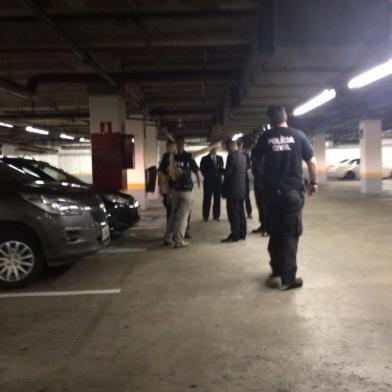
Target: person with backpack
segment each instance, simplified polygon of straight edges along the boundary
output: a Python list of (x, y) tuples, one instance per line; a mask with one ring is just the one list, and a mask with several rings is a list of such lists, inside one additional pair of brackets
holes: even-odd
[(163, 243), (167, 246), (171, 245), (177, 248), (181, 248), (189, 246), (189, 242), (185, 241), (185, 235), (188, 224), (188, 219), (191, 211), (193, 200), (193, 187), (192, 172), (196, 175), (198, 187), (200, 188), (200, 173), (199, 168), (192, 156), (192, 154), (185, 151), (185, 140), (183, 136), (178, 136), (175, 140), (177, 149), (176, 153), (171, 153), (169, 157), (165, 171), (168, 173), (170, 180), (169, 179), (170, 192), (169, 197), (170, 201), (171, 211)]

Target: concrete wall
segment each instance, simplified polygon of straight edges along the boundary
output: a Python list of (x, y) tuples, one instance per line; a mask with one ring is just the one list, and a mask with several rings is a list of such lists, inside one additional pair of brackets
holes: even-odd
[[(87, 147), (82, 150), (62, 150), (57, 154), (33, 154), (27, 153), (25, 154), (31, 156), (36, 159), (45, 161), (70, 173), (82, 179), (87, 182), (91, 182), (92, 178), (91, 157), (91, 149)], [(354, 159), (360, 156), (359, 145), (348, 145), (331, 148), (326, 149), (326, 164), (329, 165), (337, 163), (344, 159)], [(392, 141), (387, 140), (383, 140), (382, 157), (383, 165), (392, 167)], [(151, 153), (146, 156), (146, 160), (152, 164), (160, 152), (156, 150), (150, 149)], [(226, 161), (227, 155), (227, 151), (219, 151), (218, 153)], [(196, 162), (200, 165), (201, 158), (206, 154), (196, 157)], [(23, 151), (19, 151), (19, 154), (23, 154)]]
[(49, 163), (54, 166), (58, 167), (67, 172), (77, 177), (86, 182), (92, 183), (92, 174), (91, 151), (90, 147), (82, 150), (63, 150), (56, 154), (27, 154), (30, 156), (38, 160), (41, 160)]

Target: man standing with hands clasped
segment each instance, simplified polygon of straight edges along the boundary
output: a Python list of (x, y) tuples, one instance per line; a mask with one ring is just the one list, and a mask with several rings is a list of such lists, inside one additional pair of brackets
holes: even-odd
[(302, 161), (305, 161), (308, 167), (310, 178), (309, 195), (314, 195), (318, 191), (317, 174), (317, 165), (311, 144), (305, 134), (298, 130), (288, 127), (286, 109), (282, 106), (270, 106), (267, 112), (272, 128), (264, 133), (259, 140), (254, 150), (255, 159), (264, 159), (264, 169), (263, 186), (265, 190), (265, 199), (268, 210), (268, 230), (270, 237), (268, 248), (270, 254), (272, 273), (266, 283), (271, 287), (280, 287), (282, 291), (302, 287), (303, 283), (302, 279), (296, 277), (297, 267), (296, 258), (299, 238), (302, 233), (302, 211), (304, 204), (304, 196), (305, 190), (302, 172)]
[(221, 205), (222, 178), (224, 165), (223, 158), (219, 155), (217, 155), (217, 147), (213, 146), (212, 147), (209, 154), (201, 159), (200, 168), (202, 174), (204, 178), (203, 185), (204, 192), (203, 197), (203, 217), (204, 221), (208, 221), (211, 207), (211, 200), (213, 197), (213, 219), (218, 221), (220, 217)]

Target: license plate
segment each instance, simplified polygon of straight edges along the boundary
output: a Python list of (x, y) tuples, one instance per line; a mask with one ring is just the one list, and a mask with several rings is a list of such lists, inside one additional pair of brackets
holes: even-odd
[(102, 241), (105, 242), (110, 236), (110, 230), (108, 225), (107, 225), (101, 228), (103, 229), (101, 229), (102, 235)]

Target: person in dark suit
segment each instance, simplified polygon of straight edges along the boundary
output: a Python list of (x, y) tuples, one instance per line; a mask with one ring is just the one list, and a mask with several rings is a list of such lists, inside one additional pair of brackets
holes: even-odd
[(204, 178), (203, 185), (204, 194), (203, 195), (203, 217), (204, 221), (208, 221), (210, 213), (212, 196), (213, 198), (213, 220), (219, 220), (220, 216), (222, 184), (222, 177), (224, 164), (222, 157), (216, 154), (218, 148), (212, 148), (209, 154), (201, 159), (200, 169)]
[(237, 142), (230, 140), (227, 143), (227, 148), (229, 152), (225, 171), (223, 187), (223, 194), (226, 199), (228, 217), (231, 228), (231, 234), (220, 242), (227, 243), (235, 242), (246, 239), (247, 229), (244, 202), (246, 195), (246, 179), (247, 161), (245, 155), (239, 151)]
[(250, 198), (250, 182), (248, 172), (249, 169), (251, 169), (251, 161), (248, 153), (244, 149), (244, 144), (242, 140), (238, 141), (238, 145), (239, 151), (241, 151), (245, 156), (247, 161), (246, 182), (245, 204), (246, 213), (248, 218), (248, 219), (252, 219), (252, 206)]

